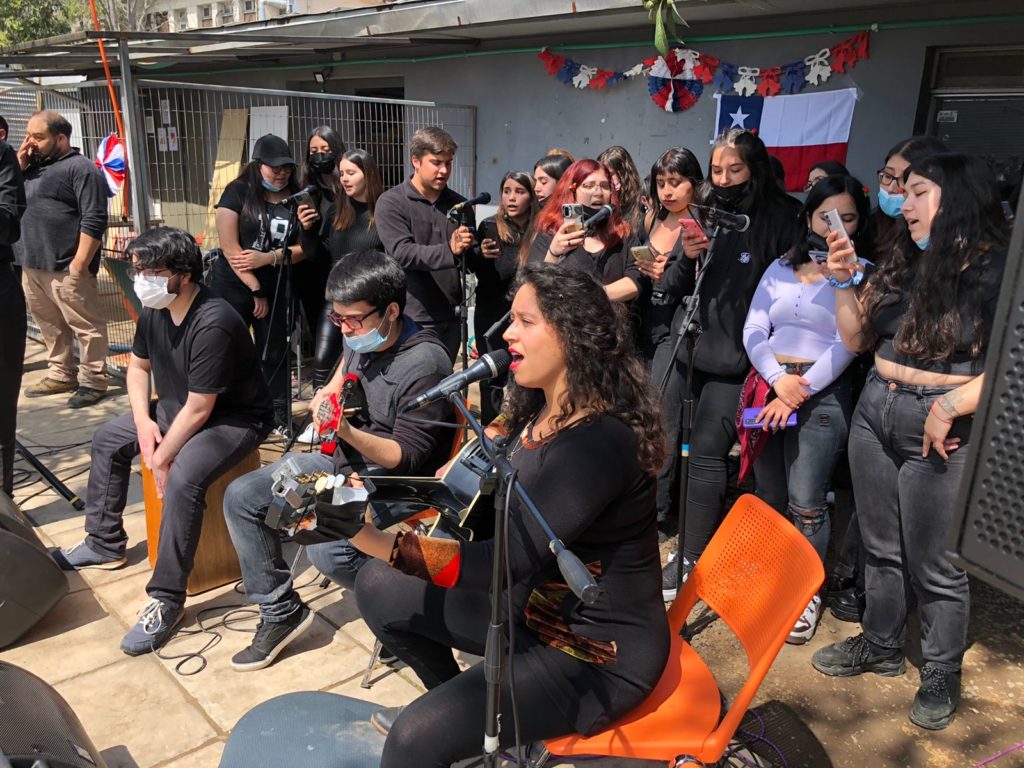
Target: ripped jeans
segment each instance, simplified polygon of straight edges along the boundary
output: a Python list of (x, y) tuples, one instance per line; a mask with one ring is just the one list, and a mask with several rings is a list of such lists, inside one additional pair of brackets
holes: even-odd
[[(754, 465), (757, 495), (791, 520), (802, 531), (824, 562), (831, 532), (831, 525), (826, 496), (836, 464), (847, 443), (852, 410), (852, 394), (848, 378), (844, 375), (808, 400), (797, 410), (797, 426), (779, 430), (771, 436)], [(795, 364), (785, 364), (788, 373), (802, 373)]]

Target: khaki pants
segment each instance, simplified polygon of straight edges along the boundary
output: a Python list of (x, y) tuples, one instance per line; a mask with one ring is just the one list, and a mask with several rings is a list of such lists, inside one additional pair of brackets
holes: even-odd
[[(90, 274), (76, 276), (67, 271), (60, 272), (23, 268), (23, 285), (28, 309), (41, 331), (48, 350), (48, 377), (62, 382), (75, 381), (81, 386), (105, 391), (109, 385), (106, 363), (108, 344), (106, 323), (99, 311), (97, 278)], [(73, 343), (77, 338), (80, 349), (80, 370), (75, 360)]]

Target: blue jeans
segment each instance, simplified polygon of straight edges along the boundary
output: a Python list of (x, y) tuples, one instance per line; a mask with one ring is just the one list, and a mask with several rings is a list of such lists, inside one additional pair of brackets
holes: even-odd
[(823, 562), (831, 533), (831, 524), (826, 496), (834, 469), (847, 442), (852, 409), (850, 384), (844, 375), (810, 398), (798, 409), (796, 427), (777, 430), (771, 435), (754, 465), (757, 495), (792, 520), (808, 539)]
[(849, 442), (851, 471), (861, 533), (867, 557), (865, 566), (866, 606), (862, 624), (865, 637), (877, 646), (901, 650), (905, 637), (908, 582), (917, 600), (921, 629), (921, 647), (924, 660), (950, 670), (959, 670), (966, 647), (969, 612), (969, 588), (966, 574), (950, 562), (944, 549), (964, 468), (973, 417), (956, 418), (948, 435), (960, 438), (960, 447), (943, 460), (932, 447), (927, 458), (922, 458), (923, 426), (932, 401), (953, 387), (917, 387), (886, 381), (872, 368), (854, 415)]
[[(224, 512), (228, 529), (239, 558), (247, 597), (260, 608), (261, 619), (271, 622), (283, 621), (301, 606), (301, 601), (294, 591), (289, 564), (283, 559), (280, 534), (265, 525), (264, 520), (272, 499), (272, 475), (287, 457), (295, 460), (302, 472), (334, 471), (334, 459), (318, 452), (290, 453), (272, 464), (238, 478), (229, 485), (224, 498)], [(345, 540), (307, 546), (307, 555), (316, 568), (340, 584), (352, 587), (358, 568), (368, 559)]]

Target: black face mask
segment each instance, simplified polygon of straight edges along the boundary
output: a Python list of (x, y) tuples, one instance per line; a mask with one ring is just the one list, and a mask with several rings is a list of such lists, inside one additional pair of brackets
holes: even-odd
[(337, 164), (337, 156), (333, 153), (322, 153), (318, 154), (311, 154), (308, 161), (311, 169), (320, 174), (325, 175), (333, 172)]
[(824, 238), (818, 234), (812, 231), (809, 231), (806, 240), (809, 251), (819, 251), (827, 253), (829, 249), (827, 244)]
[(725, 187), (713, 184), (712, 189), (713, 196), (717, 205), (731, 212), (736, 212), (745, 201), (750, 191), (750, 180), (734, 185)]
[(590, 206), (582, 205), (582, 209), (583, 215), (584, 220), (588, 219), (596, 214), (600, 211), (603, 206), (599, 207), (594, 207)]

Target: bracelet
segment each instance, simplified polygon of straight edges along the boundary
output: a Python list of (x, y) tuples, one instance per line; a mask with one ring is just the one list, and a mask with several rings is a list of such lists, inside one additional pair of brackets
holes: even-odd
[(950, 417), (955, 419), (961, 415), (954, 406), (952, 406), (945, 402), (946, 395), (941, 395), (933, 402), (938, 404), (942, 410), (946, 412)]
[(953, 422), (955, 417), (949, 419), (945, 419), (937, 412), (935, 410), (934, 405), (939, 404), (941, 409), (945, 412), (945, 408), (939, 403), (938, 397), (932, 404), (929, 410), (935, 417), (944, 423), (951, 425)]
[(834, 276), (830, 275), (827, 278), (828, 283), (833, 287), (842, 289), (860, 285), (864, 277), (864, 271), (854, 271), (852, 275), (848, 280), (840, 282)]

